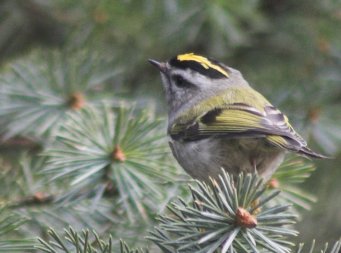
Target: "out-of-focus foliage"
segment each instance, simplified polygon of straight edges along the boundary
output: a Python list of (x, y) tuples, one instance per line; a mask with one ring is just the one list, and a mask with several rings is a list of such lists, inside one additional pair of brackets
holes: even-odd
[[(60, 126), (64, 124), (68, 112), (74, 112), (80, 110), (89, 105), (96, 105), (96, 93), (103, 91), (105, 87), (104, 82), (118, 74), (118, 70), (114, 65), (110, 65), (107, 60), (95, 53), (84, 50), (77, 52), (69, 50), (52, 52), (38, 52), (26, 59), (12, 64), (10, 72), (0, 78), (1, 85), (0, 99), (2, 103), (0, 110), (0, 120), (4, 125), (3, 129), (0, 133), (4, 139), (19, 135), (42, 140), (51, 138), (58, 131)], [(111, 99), (113, 101), (114, 95), (113, 93)]]
[[(317, 200), (313, 195), (306, 192), (299, 188), (297, 185), (301, 184), (307, 180), (316, 168), (311, 162), (305, 159), (298, 157), (289, 156), (280, 166), (274, 174), (268, 184), (269, 189), (279, 189), (282, 191), (280, 196), (275, 200), (281, 203), (292, 203), (295, 209), (298, 208), (310, 210), (311, 208), (311, 204)], [(299, 212), (296, 213), (299, 214)]]
[[(94, 195), (96, 202), (105, 195), (112, 195), (119, 199), (114, 207), (116, 211), (123, 207), (130, 219), (147, 218), (149, 214), (159, 211), (162, 207), (161, 203), (166, 199), (167, 194), (166, 187), (174, 181), (175, 170), (168, 159), (169, 153), (161, 126), (161, 120), (150, 117), (145, 113), (135, 113), (130, 109), (119, 108), (116, 113), (112, 112), (108, 106), (104, 106), (99, 109), (89, 108), (71, 116), (57, 135), (57, 144), (48, 148), (44, 153), (49, 159), (43, 173), (50, 175), (50, 181), (61, 180), (65, 183), (69, 180), (72, 187), (71, 191), (66, 194), (65, 199), (71, 199), (84, 198), (84, 195)], [(154, 210), (149, 212), (145, 209)]]
[[(289, 159), (277, 173), (279, 188), (285, 192), (277, 200), (282, 202), (288, 200), (301, 207), (312, 209), (308, 214), (297, 208), (303, 219), (299, 225), (300, 237), (307, 241), (317, 238), (321, 241), (336, 241), (340, 235), (341, 218), (339, 214), (340, 198), (341, 109), (341, 2), (337, 0), (240, 0), (143, 0), (139, 1), (129, 0), (3, 0), (0, 4), (0, 112), (1, 140), (8, 139), (0, 143), (1, 159), (0, 167), (1, 203), (30, 219), (15, 231), (14, 236), (21, 238), (37, 235), (48, 241), (47, 227), (53, 227), (59, 232), (70, 223), (78, 233), (84, 227), (94, 228), (100, 235), (111, 233), (113, 237), (113, 248), (119, 250), (119, 238), (123, 238), (131, 247), (144, 246), (146, 232), (154, 223), (154, 212), (147, 208), (148, 223), (142, 219), (132, 223), (123, 218), (126, 209), (114, 208), (129, 203), (146, 203), (151, 206), (158, 194), (144, 198), (143, 194), (134, 199), (131, 193), (143, 192), (146, 184), (155, 189), (148, 176), (138, 170), (145, 166), (149, 156), (155, 155), (152, 143), (145, 147), (151, 154), (138, 153), (130, 167), (130, 177), (125, 177), (120, 189), (104, 187), (107, 179), (105, 171), (112, 171), (109, 179), (117, 183), (116, 170), (108, 161), (95, 173), (95, 167), (85, 169), (89, 159), (94, 163), (101, 156), (113, 151), (114, 141), (97, 150), (94, 145), (83, 144), (105, 138), (91, 135), (81, 136), (77, 131), (84, 126), (92, 133), (97, 123), (85, 117), (83, 126), (74, 123), (72, 128), (64, 124), (86, 111), (79, 105), (98, 107), (105, 100), (115, 107), (124, 99), (118, 95), (124, 92), (125, 107), (130, 107), (132, 99), (138, 102), (137, 107), (145, 107), (164, 115), (165, 107), (159, 75), (146, 61), (149, 57), (164, 61), (180, 52), (195, 52), (211, 56), (241, 71), (249, 82), (289, 116), (294, 125), (315, 149), (335, 157), (335, 160), (317, 162), (315, 172), (312, 166)], [(45, 153), (52, 158), (48, 167), (44, 159), (37, 159), (37, 149), (31, 149), (23, 156), (18, 150), (31, 148), (32, 140), (44, 143)], [(160, 211), (173, 195), (184, 191), (174, 184), (158, 188), (162, 196)], [(83, 154), (69, 164), (63, 151), (67, 153), (78, 152)], [(64, 145), (56, 151), (55, 136), (63, 137)], [(152, 162), (153, 171), (162, 174), (163, 165)], [(76, 184), (70, 186), (70, 181), (78, 179), (78, 183), (88, 182), (83, 188)], [(134, 113), (128, 122), (140, 121), (140, 115)], [(131, 142), (142, 145), (146, 134)], [(305, 179), (311, 175), (298, 190), (297, 179)], [(59, 180), (52, 180), (47, 171), (59, 176)], [(138, 129), (131, 128), (130, 137), (138, 133)], [(312, 205), (313, 195), (320, 201)], [(68, 133), (59, 131), (68, 127)], [(129, 194), (122, 196), (122, 192), (127, 190)], [(167, 161), (171, 167), (175, 161)], [(121, 246), (129, 253), (130, 248)], [(52, 50), (46, 47), (58, 47)]]
[(310, 247), (303, 244), (300, 244), (296, 252), (297, 253), (302, 253), (307, 252), (311, 253), (315, 252), (324, 253), (339, 253), (341, 248), (341, 242), (340, 240), (336, 242), (331, 246), (327, 243), (325, 245), (322, 250), (316, 250), (317, 247), (315, 247), (315, 242), (314, 240)]
[(24, 217), (16, 213), (11, 212), (4, 208), (0, 208), (0, 252), (22, 252), (28, 249), (33, 249), (34, 240), (24, 239), (18, 239), (15, 235), (14, 231), (28, 220)]
[(27, 51), (38, 44), (43, 45), (56, 46), (61, 45), (66, 38), (66, 23), (55, 16), (52, 11), (50, 11), (43, 7), (41, 3), (33, 0), (5, 0), (0, 2), (0, 32), (2, 35), (0, 39), (0, 63), (4, 62), (5, 60), (14, 56), (18, 56), (26, 51)]

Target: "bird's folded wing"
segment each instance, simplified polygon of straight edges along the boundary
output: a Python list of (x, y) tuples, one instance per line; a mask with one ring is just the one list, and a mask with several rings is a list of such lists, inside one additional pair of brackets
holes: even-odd
[(265, 138), (271, 143), (280, 147), (292, 150), (297, 150), (306, 145), (305, 141), (296, 133), (289, 123), (287, 117), (274, 107), (270, 105), (265, 106), (263, 112), (249, 105), (240, 103), (236, 103), (212, 110), (194, 120), (194, 121), (187, 124), (174, 124), (170, 130), (170, 135), (174, 138), (181, 138), (185, 140), (194, 140), (214, 136), (221, 135), (233, 138), (244, 138), (251, 137), (256, 138), (261, 137)]

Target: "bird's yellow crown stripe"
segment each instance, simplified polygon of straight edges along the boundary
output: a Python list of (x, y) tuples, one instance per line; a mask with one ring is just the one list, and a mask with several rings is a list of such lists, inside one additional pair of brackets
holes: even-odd
[(218, 65), (214, 64), (205, 57), (198, 55), (193, 54), (195, 53), (188, 53), (186, 54), (182, 54), (177, 56), (177, 60), (182, 61), (193, 61), (197, 62), (202, 65), (205, 69), (207, 69), (211, 68), (216, 70), (222, 74), (227, 77), (229, 77), (229, 75), (223, 68)]

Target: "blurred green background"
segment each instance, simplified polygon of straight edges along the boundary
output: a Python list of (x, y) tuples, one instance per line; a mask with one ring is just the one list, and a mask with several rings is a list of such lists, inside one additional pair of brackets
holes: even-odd
[[(305, 211), (298, 227), (300, 234), (298, 241), (308, 241), (316, 238), (318, 242), (337, 240), (341, 234), (341, 151), (341, 0), (214, 0), (210, 1), (196, 0), (55, 0), (1, 0), (0, 5), (0, 66), (5, 73), (10, 63), (29, 56), (38, 50), (49, 50), (59, 48), (77, 49), (86, 48), (112, 59), (112, 71), (119, 70), (119, 74), (112, 78), (106, 88), (106, 96), (110, 97), (112, 92), (142, 103), (156, 102), (159, 114), (164, 116), (166, 109), (159, 75), (147, 62), (148, 58), (166, 60), (179, 53), (192, 52), (210, 56), (240, 70), (251, 84), (284, 112), (288, 115), (296, 129), (306, 138), (313, 149), (335, 157), (335, 159), (316, 162), (318, 168), (303, 187), (318, 197), (318, 202), (313, 205), (312, 211)], [(2, 145), (1, 152), (7, 154), (9, 149)]]

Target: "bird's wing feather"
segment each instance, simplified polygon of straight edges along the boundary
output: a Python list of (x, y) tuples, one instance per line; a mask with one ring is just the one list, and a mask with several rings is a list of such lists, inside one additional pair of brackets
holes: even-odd
[(237, 138), (254, 137), (264, 137), (272, 144), (290, 150), (297, 151), (306, 146), (306, 142), (294, 130), (289, 123), (287, 117), (274, 107), (270, 105), (263, 106), (265, 110), (261, 111), (249, 105), (242, 103), (234, 103), (223, 107), (214, 109), (198, 117), (190, 124), (174, 124), (170, 130), (170, 134), (175, 138), (181, 138), (187, 140), (194, 140), (218, 135), (229, 136)]

